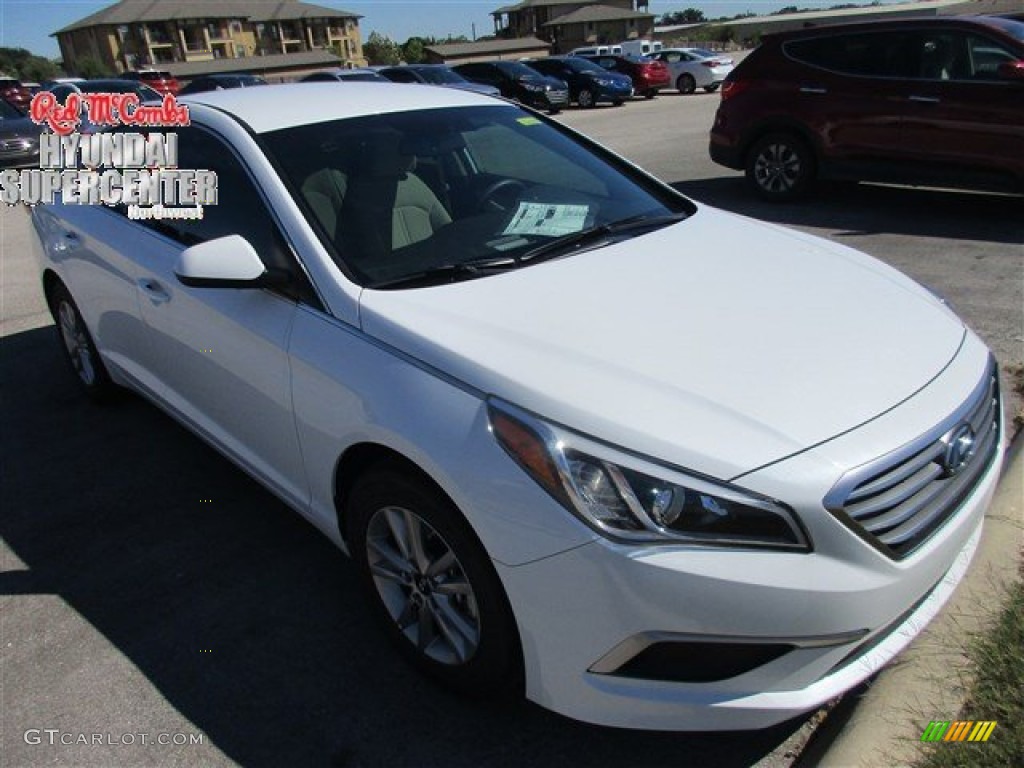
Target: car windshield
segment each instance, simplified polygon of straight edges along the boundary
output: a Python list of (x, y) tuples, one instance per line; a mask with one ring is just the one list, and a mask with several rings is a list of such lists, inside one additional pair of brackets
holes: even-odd
[(311, 225), (343, 269), (362, 286), (382, 288), (412, 287), (481, 277), (588, 250), (667, 225), (692, 212), (692, 204), (602, 150), (589, 147), (556, 124), (515, 107), (502, 105), (435, 109), (368, 116), (280, 130), (264, 135), (266, 146), (294, 192)]
[(464, 78), (446, 67), (430, 67), (415, 70), (428, 82), (435, 84), (461, 84), (466, 82)]

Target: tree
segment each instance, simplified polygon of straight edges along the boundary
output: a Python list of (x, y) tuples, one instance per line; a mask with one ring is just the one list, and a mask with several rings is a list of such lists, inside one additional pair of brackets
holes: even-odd
[(82, 77), (88, 79), (108, 77), (114, 74), (103, 62), (91, 57), (83, 57), (77, 61), (77, 74)]
[(42, 57), (31, 54), (28, 50), (21, 48), (0, 48), (0, 72), (17, 78), (24, 81), (35, 82), (41, 82), (52, 79), (58, 75), (59, 69), (55, 63)]
[(431, 43), (421, 37), (415, 36), (409, 38), (401, 47), (403, 60), (409, 64), (416, 64), (421, 63), (426, 59), (424, 48)]
[(378, 65), (395, 65), (400, 63), (402, 58), (402, 48), (387, 36), (374, 31), (369, 36), (363, 47), (364, 54), (371, 64)]

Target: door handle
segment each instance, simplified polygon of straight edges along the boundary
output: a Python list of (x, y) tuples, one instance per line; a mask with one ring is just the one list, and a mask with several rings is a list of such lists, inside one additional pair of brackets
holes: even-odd
[(910, 101), (918, 103), (935, 104), (940, 103), (940, 97), (911, 95), (909, 98)]
[(140, 288), (154, 304), (158, 304), (170, 301), (171, 295), (157, 279), (147, 277), (139, 280), (138, 284)]
[(812, 94), (827, 94), (827, 88), (823, 87), (815, 86), (801, 86), (799, 90), (801, 93)]

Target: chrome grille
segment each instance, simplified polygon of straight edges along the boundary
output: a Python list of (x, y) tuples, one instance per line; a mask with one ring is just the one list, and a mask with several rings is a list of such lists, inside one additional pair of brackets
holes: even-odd
[(850, 528), (895, 560), (908, 556), (952, 516), (975, 487), (996, 454), (999, 440), (1000, 409), (997, 370), (991, 362), (987, 375), (964, 405), (938, 428), (918, 441), (845, 476), (825, 498), (825, 507)]

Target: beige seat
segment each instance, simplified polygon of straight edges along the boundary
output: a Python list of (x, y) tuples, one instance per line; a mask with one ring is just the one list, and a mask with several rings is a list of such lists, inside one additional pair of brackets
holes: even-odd
[(434, 193), (414, 172), (415, 156), (400, 152), (400, 136), (396, 133), (378, 133), (363, 137), (352, 155), (353, 159), (346, 175), (336, 171), (320, 171), (310, 176), (303, 185), (302, 191), (317, 217), (343, 253), (357, 260), (372, 259), (428, 238), (439, 228), (451, 222), (451, 216)]

